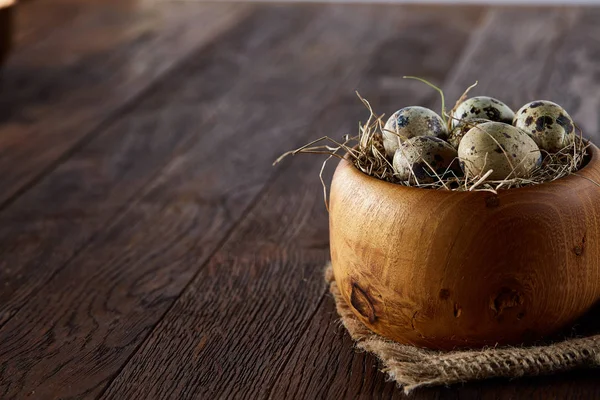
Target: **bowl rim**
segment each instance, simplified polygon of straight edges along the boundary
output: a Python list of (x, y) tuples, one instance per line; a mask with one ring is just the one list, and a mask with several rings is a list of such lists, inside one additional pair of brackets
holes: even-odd
[[(498, 189), (498, 194), (503, 193), (512, 193), (543, 189), (543, 188), (563, 186), (575, 179), (584, 180), (590, 179), (587, 172), (595, 169), (600, 170), (600, 149), (588, 139), (584, 139), (585, 143), (589, 145), (589, 161), (578, 171), (579, 175), (570, 174), (561, 178), (548, 182), (516, 188), (502, 189)], [(349, 158), (349, 154), (346, 154), (340, 161), (336, 169), (341, 168), (348, 170), (351, 175), (357, 179), (365, 180), (373, 183), (386, 185), (390, 188), (395, 188), (395, 190), (401, 190), (406, 192), (421, 193), (425, 190), (434, 192), (440, 195), (456, 196), (460, 195), (467, 196), (472, 196), (476, 194), (494, 195), (494, 193), (487, 191), (456, 191), (440, 189), (427, 189), (411, 186), (405, 186), (382, 180), (366, 174), (355, 167)], [(587, 182), (591, 184), (598, 185), (594, 182)]]

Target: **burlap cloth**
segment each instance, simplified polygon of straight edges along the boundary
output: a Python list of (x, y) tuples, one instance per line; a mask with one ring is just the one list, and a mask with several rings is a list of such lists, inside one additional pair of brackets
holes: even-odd
[(383, 366), (382, 370), (407, 393), (419, 387), (426, 386), (445, 385), (497, 377), (514, 378), (526, 376), (543, 375), (579, 368), (600, 366), (600, 335), (594, 335), (582, 338), (574, 338), (542, 346), (489, 348), (481, 350), (466, 350), (445, 352), (428, 350), (397, 343), (384, 338), (371, 331), (356, 318), (342, 297), (333, 276), (331, 265), (327, 264), (324, 277), (330, 286), (330, 291), (334, 298), (341, 321), (354, 341), (357, 348), (371, 353), (377, 356)]

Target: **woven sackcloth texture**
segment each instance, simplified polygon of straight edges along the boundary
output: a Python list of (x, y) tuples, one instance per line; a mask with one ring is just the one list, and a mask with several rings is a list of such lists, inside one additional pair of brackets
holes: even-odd
[(384, 338), (371, 331), (356, 318), (341, 295), (333, 276), (331, 265), (327, 264), (325, 272), (325, 279), (329, 284), (341, 321), (355, 342), (356, 348), (375, 354), (380, 361), (384, 371), (408, 393), (418, 387), (450, 384), (499, 377), (514, 378), (519, 377), (550, 374), (579, 368), (600, 366), (600, 335), (565, 340), (544, 346), (488, 348), (481, 350), (465, 350), (444, 352), (428, 350), (397, 343)]

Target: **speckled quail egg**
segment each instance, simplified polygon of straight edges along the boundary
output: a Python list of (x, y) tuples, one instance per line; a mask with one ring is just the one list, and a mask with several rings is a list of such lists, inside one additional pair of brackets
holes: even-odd
[(531, 136), (541, 149), (551, 152), (555, 152), (568, 145), (570, 140), (574, 137), (574, 124), (572, 119), (566, 111), (559, 105), (549, 101), (542, 100), (529, 103), (522, 107), (515, 116), (513, 123), (516, 127), (521, 129)]
[(483, 175), (490, 170), (494, 170), (487, 179), (492, 180), (499, 180), (526, 177), (541, 163), (541, 154), (537, 145), (525, 132), (505, 123), (495, 122), (485, 122), (470, 129), (461, 140), (458, 151), (461, 167), (471, 177)]
[(407, 139), (418, 136), (433, 136), (445, 139), (447, 136), (447, 130), (442, 119), (438, 114), (431, 110), (420, 106), (409, 106), (401, 109), (397, 111), (389, 118), (384, 127), (383, 132), (383, 143), (388, 157), (393, 157), (400, 144)]
[(477, 96), (465, 100), (457, 107), (452, 116), (452, 127), (454, 128), (461, 124), (461, 121), (473, 119), (485, 119), (491, 121), (502, 122), (510, 124), (512, 123), (514, 116), (514, 112), (504, 103), (494, 98), (483, 96)]
[(448, 139), (449, 143), (457, 149), (460, 143), (460, 142), (466, 133), (473, 127), (477, 125), (482, 123), (489, 122), (489, 120), (477, 118), (474, 119), (466, 120), (454, 128), (450, 133)]
[(437, 179), (436, 174), (441, 178), (451, 176), (452, 172), (456, 175), (462, 175), (458, 161), (456, 150), (442, 139), (432, 136), (418, 136), (407, 140), (400, 145), (395, 154), (393, 160), (393, 165), (396, 176), (401, 180), (413, 183), (416, 181), (420, 184), (435, 182)]

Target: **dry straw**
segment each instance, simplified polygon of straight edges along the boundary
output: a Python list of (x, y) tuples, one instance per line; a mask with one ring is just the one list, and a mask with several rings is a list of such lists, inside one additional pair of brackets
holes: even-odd
[[(369, 102), (356, 93), (370, 114), (365, 124), (359, 123), (359, 131), (357, 136), (346, 135), (339, 141), (327, 136), (315, 140), (297, 149), (284, 154), (276, 160), (274, 165), (287, 156), (304, 153), (329, 155), (321, 167), (320, 178), (323, 184), (326, 204), (327, 198), (326, 188), (322, 176), (326, 163), (333, 157), (342, 158), (347, 157), (359, 170), (368, 175), (382, 180), (405, 186), (415, 186), (423, 188), (457, 191), (488, 191), (496, 193), (500, 189), (518, 188), (553, 181), (577, 172), (585, 162), (589, 143), (582, 138), (581, 131), (571, 139), (566, 146), (555, 153), (548, 153), (542, 150), (543, 159), (541, 165), (534, 169), (527, 177), (515, 177), (514, 172), (519, 165), (513, 165), (509, 155), (504, 153), (513, 171), (504, 180), (486, 180), (493, 170), (487, 170), (479, 176), (457, 175), (448, 168), (441, 177), (422, 158), (421, 161), (428, 167), (431, 177), (435, 179), (433, 183), (421, 183), (414, 176), (407, 181), (400, 180), (395, 174), (391, 161), (387, 158), (383, 145), (384, 115), (376, 115)], [(439, 92), (442, 100), (442, 117), (450, 133), (454, 112), (459, 104), (466, 99), (470, 90), (476, 86), (477, 82), (469, 87), (456, 102), (452, 110), (446, 113), (444, 93), (440, 88), (421, 78), (406, 76), (405, 78), (418, 80), (430, 86)], [(460, 124), (470, 125), (469, 121), (460, 120)]]

